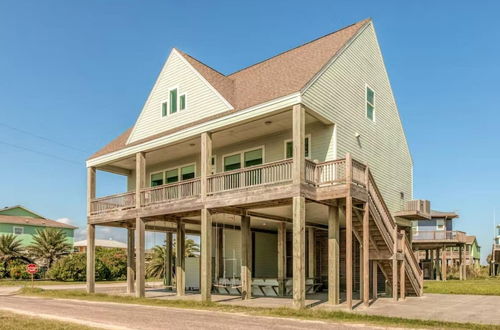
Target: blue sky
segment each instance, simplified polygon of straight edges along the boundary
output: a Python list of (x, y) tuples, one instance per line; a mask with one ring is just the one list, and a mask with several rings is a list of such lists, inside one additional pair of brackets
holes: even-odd
[[(500, 111), (498, 78), (500, 74), (500, 31), (495, 26), (500, 5), (497, 1), (273, 1), (238, 2), (234, 1), (140, 1), (112, 0), (60, 1), (0, 1), (0, 206), (22, 204), (52, 219), (64, 218), (83, 228), (85, 224), (85, 158), (133, 124), (171, 47), (177, 47), (224, 73), (229, 73), (367, 17), (373, 18), (414, 161), (414, 197), (430, 199), (434, 209), (458, 211), (461, 216), (456, 227), (478, 236), (485, 257), (492, 243), (494, 208), (500, 210), (499, 131)], [(123, 178), (109, 175), (99, 175), (98, 195), (121, 192), (125, 189)], [(99, 230), (98, 236), (120, 238), (122, 233)]]

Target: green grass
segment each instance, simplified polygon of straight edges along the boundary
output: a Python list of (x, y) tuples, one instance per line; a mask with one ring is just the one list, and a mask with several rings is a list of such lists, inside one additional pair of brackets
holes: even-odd
[(207, 303), (188, 300), (167, 300), (140, 298), (125, 296), (110, 295), (101, 293), (91, 294), (76, 290), (44, 290), (37, 288), (24, 288), (19, 293), (25, 295), (44, 297), (48, 298), (71, 299), (77, 299), (93, 301), (135, 304), (162, 307), (170, 307), (227, 312), (242, 313), (253, 315), (294, 318), (312, 320), (319, 320), (343, 323), (351, 323), (412, 328), (467, 329), (500, 329), (500, 326), (438, 321), (411, 319), (360, 314), (341, 311), (330, 311), (318, 309), (310, 309), (296, 310), (288, 308), (266, 308), (235, 306), (226, 305), (213, 302)]
[[(86, 282), (67, 281), (45, 280), (35, 280), (34, 283), (35, 286), (46, 285), (62, 285), (81, 284), (85, 284)], [(4, 279), (0, 280), (0, 286), (31, 286), (31, 280), (17, 280)], [(124, 281), (100, 281), (96, 283), (120, 283), (120, 282), (124, 283)]]
[[(35, 280), (34, 283), (35, 286), (50, 285), (65, 285), (80, 284), (84, 285), (87, 283), (84, 281), (68, 281), (46, 280)], [(22, 280), (0, 279), (0, 286), (31, 286), (31, 280)], [(125, 283), (125, 280), (114, 280), (112, 281), (96, 281), (97, 284)], [(151, 282), (162, 281), (151, 277), (150, 279), (146, 279), (146, 282)]]
[(42, 318), (28, 316), (10, 312), (0, 311), (0, 328), (8, 330), (28, 329), (47, 330), (82, 330), (93, 329), (93, 328), (68, 322), (64, 322), (44, 319)]
[(454, 294), (481, 295), (493, 295), (500, 296), (500, 278), (488, 278), (484, 279), (476, 279), (461, 281), (457, 280), (439, 281), (426, 281), (424, 284), (424, 292), (427, 293)]

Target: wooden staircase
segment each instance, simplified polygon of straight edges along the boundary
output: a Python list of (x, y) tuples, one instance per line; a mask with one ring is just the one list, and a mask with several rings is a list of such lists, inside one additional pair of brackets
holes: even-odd
[[(417, 259), (405, 234), (399, 233), (395, 222), (385, 203), (373, 177), (369, 169), (366, 169), (368, 173), (367, 191), (370, 214), (369, 221), (370, 260), (376, 260), (381, 268), (392, 288), (393, 276), (393, 268), (392, 264), (393, 258), (397, 258), (400, 262), (404, 262), (405, 270), (405, 295), (421, 296), (423, 289), (423, 273), (418, 263)], [(353, 216), (353, 233), (361, 243), (363, 240), (362, 209), (355, 205)]]

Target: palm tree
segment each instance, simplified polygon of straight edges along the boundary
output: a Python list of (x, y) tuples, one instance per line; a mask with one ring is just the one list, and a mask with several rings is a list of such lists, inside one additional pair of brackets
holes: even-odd
[(24, 251), (21, 240), (13, 234), (7, 234), (3, 235), (0, 235), (0, 261), (5, 269), (7, 264), (10, 260), (17, 259), (21, 259), (27, 262), (31, 261), (23, 255)]
[(166, 258), (166, 252), (167, 254), (166, 246), (158, 245), (152, 248), (151, 257), (147, 265), (146, 269), (147, 277), (159, 278), (163, 278), (165, 276)]
[(65, 233), (61, 229), (51, 228), (47, 228), (42, 230), (37, 229), (36, 233), (33, 237), (33, 242), (28, 248), (29, 253), (35, 258), (39, 260), (50, 269), (53, 263), (61, 257), (67, 254), (71, 251), (71, 245), (67, 242)]
[[(195, 257), (199, 256), (200, 251), (199, 244), (198, 244), (192, 239), (186, 239), (185, 244), (185, 257)], [(173, 244), (173, 255), (176, 256), (176, 239)]]

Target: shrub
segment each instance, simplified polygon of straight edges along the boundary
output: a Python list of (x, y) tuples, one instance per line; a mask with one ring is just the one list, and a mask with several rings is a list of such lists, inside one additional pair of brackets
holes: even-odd
[[(26, 271), (26, 267), (27, 263), (22, 260), (18, 259), (14, 259), (14, 260), (9, 261), (7, 265), (6, 271), (5, 273), (9, 275), (10, 278), (15, 280), (26, 279), (31, 279), (31, 274), (30, 274)], [(34, 275), (34, 278), (39, 278), (39, 274), (38, 273)]]
[(122, 280), (126, 279), (127, 269), (127, 257), (125, 251), (121, 249), (116, 248), (110, 249), (106, 249), (96, 248), (96, 258), (102, 262), (110, 272), (108, 280)]
[[(95, 272), (96, 280), (116, 280), (125, 279), (127, 267), (126, 262), (126, 256), (124, 252), (119, 249), (97, 249), (96, 254)], [(48, 276), (52, 279), (64, 281), (86, 281), (86, 253), (74, 253), (60, 259), (52, 266), (48, 272)]]

